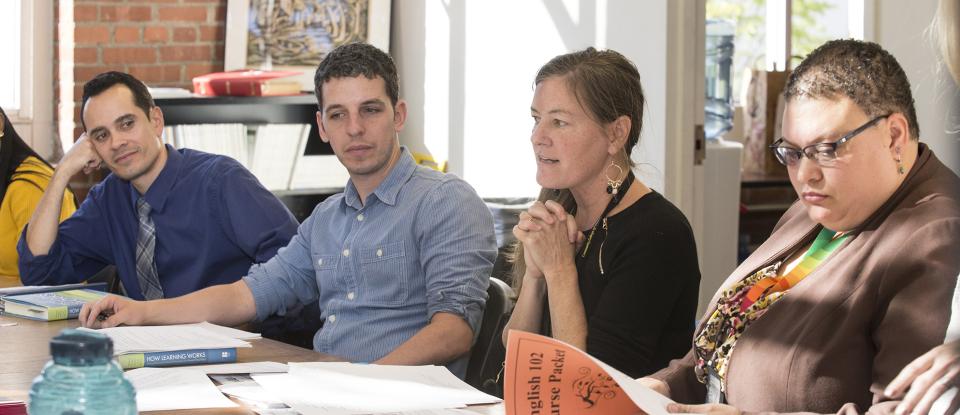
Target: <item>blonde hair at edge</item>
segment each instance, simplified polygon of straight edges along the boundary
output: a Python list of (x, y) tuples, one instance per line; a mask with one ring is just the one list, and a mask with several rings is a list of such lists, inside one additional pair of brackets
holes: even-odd
[(956, 41), (960, 38), (960, 0), (940, 0), (939, 9), (935, 16), (932, 26), (934, 35), (944, 61), (955, 82), (960, 86), (960, 41)]

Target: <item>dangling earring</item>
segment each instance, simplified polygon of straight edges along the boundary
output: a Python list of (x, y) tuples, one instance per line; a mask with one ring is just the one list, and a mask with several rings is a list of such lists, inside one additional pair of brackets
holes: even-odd
[(896, 150), (896, 161), (898, 166), (897, 168), (898, 172), (901, 176), (905, 174), (905, 169), (903, 164), (902, 163), (902, 158), (900, 152), (901, 151), (899, 147), (897, 147)]
[[(623, 175), (623, 169), (613, 161), (610, 165), (605, 171), (605, 175), (607, 180), (607, 185), (606, 192), (612, 195), (616, 198), (618, 194), (619, 188), (621, 186), (622, 182), (621, 176)], [(613, 179), (612, 179), (608, 173), (610, 169), (610, 167), (617, 168), (617, 173)]]

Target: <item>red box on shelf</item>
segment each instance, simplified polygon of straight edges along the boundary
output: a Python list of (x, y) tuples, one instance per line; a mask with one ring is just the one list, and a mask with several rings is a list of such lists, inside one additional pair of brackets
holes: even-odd
[(26, 406), (25, 401), (14, 401), (4, 400), (4, 398), (0, 398), (0, 415), (27, 415)]
[(199, 95), (210, 96), (260, 96), (283, 95), (296, 95), (301, 93), (301, 84), (294, 78), (288, 78), (297, 75), (301, 72), (291, 71), (234, 70), (236, 71), (219, 72), (193, 77), (194, 93)]

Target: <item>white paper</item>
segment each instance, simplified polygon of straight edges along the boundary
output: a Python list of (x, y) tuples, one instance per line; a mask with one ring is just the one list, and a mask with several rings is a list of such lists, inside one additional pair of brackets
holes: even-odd
[(249, 384), (240, 384), (228, 386), (223, 386), (219, 387), (220, 391), (228, 395), (236, 397), (258, 408), (269, 409), (276, 409), (289, 408), (284, 403), (282, 399), (267, 390), (252, 380)]
[(229, 327), (219, 325), (207, 322), (192, 324), (195, 326), (201, 327), (226, 337), (242, 340), (252, 340), (261, 338), (260, 333), (254, 333)]
[(137, 411), (176, 410), (202, 408), (226, 408), (239, 406), (223, 395), (217, 387), (201, 372), (185, 370), (174, 368), (140, 368), (126, 372), (125, 376), (130, 380), (136, 390)]
[(297, 412), (284, 403), (281, 399), (269, 392), (252, 379), (251, 375), (210, 375), (209, 377), (219, 384), (218, 387), (221, 392), (241, 401), (244, 405), (258, 413), (275, 415), (279, 414), (288, 415), (299, 415)]
[(259, 384), (304, 415), (357, 414), (453, 408), (462, 408), (469, 404), (480, 404), (500, 402), (498, 398), (477, 391), (440, 366), (397, 366), (369, 365), (333, 362), (289, 363), (290, 370), (289, 374), (268, 374), (252, 376)]
[(667, 406), (674, 401), (653, 390), (648, 388), (632, 378), (613, 368), (601, 361), (593, 357), (588, 355), (596, 363), (613, 379), (638, 407), (650, 415), (668, 415)]
[(110, 337), (114, 344), (114, 354), (118, 355), (130, 353), (139, 353), (196, 349), (205, 349), (251, 347), (250, 343), (245, 341), (228, 337), (194, 324), (185, 325), (153, 326), (125, 326), (94, 330)]
[(238, 374), (261, 373), (284, 373), (288, 371), (288, 365), (269, 361), (263, 362), (236, 363), (226, 364), (202, 365), (179, 367), (184, 370), (198, 371), (202, 373), (213, 375), (214, 374)]

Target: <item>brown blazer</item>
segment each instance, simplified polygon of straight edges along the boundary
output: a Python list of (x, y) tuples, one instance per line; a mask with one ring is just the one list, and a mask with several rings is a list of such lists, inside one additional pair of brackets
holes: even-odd
[[(745, 412), (892, 413), (897, 402), (883, 402), (883, 388), (911, 360), (942, 342), (950, 313), (952, 296), (960, 270), (960, 179), (939, 161), (922, 143), (917, 162), (899, 189), (826, 260), (750, 326), (739, 339), (731, 357), (726, 380), (727, 402)], [(756, 270), (787, 255), (812, 240), (821, 227), (809, 219), (805, 207), (797, 201), (780, 220), (771, 237), (734, 271), (722, 287), (738, 281)], [(686, 403), (703, 403), (706, 388), (695, 379), (693, 351), (651, 376), (669, 383), (673, 400)], [(718, 292), (711, 302), (716, 304)]]

